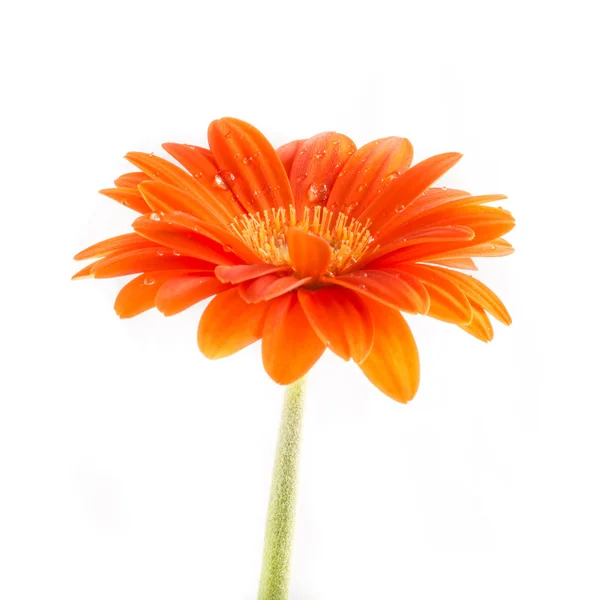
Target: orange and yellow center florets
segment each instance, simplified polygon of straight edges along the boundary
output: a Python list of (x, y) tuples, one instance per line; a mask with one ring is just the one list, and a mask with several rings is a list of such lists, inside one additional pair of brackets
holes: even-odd
[(334, 274), (359, 261), (367, 251), (373, 239), (368, 229), (370, 221), (363, 224), (343, 213), (334, 213), (324, 207), (319, 206), (312, 208), (305, 207), (301, 218), (294, 207), (290, 205), (288, 209), (274, 208), (253, 214), (246, 214), (236, 219), (231, 226), (235, 233), (266, 263), (283, 266), (291, 264), (286, 237), (287, 227), (297, 227), (319, 236), (329, 243), (332, 249), (332, 256), (328, 271)]

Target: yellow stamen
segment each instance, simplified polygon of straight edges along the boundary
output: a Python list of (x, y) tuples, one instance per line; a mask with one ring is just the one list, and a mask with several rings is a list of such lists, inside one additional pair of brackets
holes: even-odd
[(290, 205), (287, 210), (283, 208), (274, 208), (253, 214), (247, 214), (237, 218), (230, 226), (233, 231), (259, 256), (267, 263), (280, 266), (291, 264), (287, 245), (286, 232), (288, 227), (299, 227), (324, 239), (331, 245), (333, 252), (329, 272), (335, 274), (360, 260), (370, 247), (373, 240), (368, 229), (371, 223), (369, 219), (365, 225), (343, 213), (334, 214), (325, 207), (316, 206), (312, 210), (305, 206), (301, 220), (297, 216), (295, 207)]

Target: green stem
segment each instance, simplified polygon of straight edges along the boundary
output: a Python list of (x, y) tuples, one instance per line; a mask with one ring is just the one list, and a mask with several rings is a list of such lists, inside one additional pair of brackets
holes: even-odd
[(267, 519), (261, 576), (259, 589), (258, 600), (287, 600), (288, 594), (297, 490), (298, 471), (305, 389), (305, 377), (286, 387), (275, 461)]

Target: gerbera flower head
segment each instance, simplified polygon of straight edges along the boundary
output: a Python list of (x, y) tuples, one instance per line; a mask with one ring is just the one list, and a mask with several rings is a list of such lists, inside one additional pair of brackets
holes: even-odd
[(353, 359), (373, 384), (390, 397), (403, 403), (413, 398), (419, 384), (419, 362), (416, 344), (402, 313), (421, 314), (453, 324), (486, 343), (494, 337), (489, 315), (508, 325), (511, 318), (501, 301), (487, 286), (463, 272), (476, 269), (473, 257), (505, 256), (513, 249), (502, 237), (515, 226), (511, 213), (488, 204), (505, 197), (501, 195), (473, 196), (464, 191), (431, 186), (461, 158), (457, 152), (437, 155), (411, 166), (414, 150), (408, 140), (396, 136), (375, 140), (358, 149), (346, 135), (328, 132), (275, 149), (254, 126), (228, 117), (211, 123), (208, 132), (209, 149), (191, 145), (168, 143), (162, 146), (181, 166), (152, 154), (132, 152), (125, 156), (138, 170), (121, 176), (103, 194), (142, 214), (132, 223), (133, 231), (98, 243), (77, 254), (76, 259), (97, 259), (73, 276), (102, 278), (135, 275), (119, 292), (114, 307), (122, 318), (132, 317), (154, 307), (168, 317), (214, 295), (200, 319), (197, 340), (201, 351), (211, 359), (226, 357), (261, 339), (264, 369), (275, 382), (286, 385), (305, 375), (327, 348), (346, 360)]

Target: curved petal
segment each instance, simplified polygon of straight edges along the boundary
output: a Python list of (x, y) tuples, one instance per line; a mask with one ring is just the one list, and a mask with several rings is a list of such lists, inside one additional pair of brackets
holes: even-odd
[(176, 160), (196, 179), (204, 179), (211, 184), (218, 171), (214, 157), (209, 149), (188, 144), (170, 143), (163, 143), (161, 147)]
[(270, 303), (247, 304), (239, 295), (237, 289), (233, 288), (215, 296), (208, 305), (201, 317), (198, 329), (198, 345), (201, 352), (209, 359), (216, 359), (225, 357), (233, 354), (253, 343), (261, 338), (266, 313)]
[(230, 117), (211, 122), (208, 131), (209, 146), (222, 172), (221, 176), (235, 192), (240, 202), (248, 212), (253, 213), (279, 207), (286, 208), (294, 202), (286, 172), (274, 149), (262, 133), (250, 124)]
[(373, 235), (382, 227), (388, 223), (393, 216), (402, 211), (431, 185), (453, 166), (458, 162), (462, 155), (458, 153), (446, 153), (431, 157), (415, 165), (394, 179), (364, 210), (355, 212), (354, 216), (363, 223), (369, 218), (373, 224), (370, 228)]
[(241, 262), (236, 255), (230, 252), (225, 252), (222, 245), (212, 239), (185, 228), (160, 220), (156, 220), (149, 216), (142, 216), (135, 220), (132, 226), (135, 231), (145, 238), (172, 249), (176, 252), (204, 260), (218, 265), (233, 265)]
[(390, 220), (390, 222), (379, 231), (378, 240), (380, 244), (385, 244), (409, 231), (435, 226), (456, 224), (456, 218), (460, 215), (476, 215), (482, 212), (476, 208), (486, 203), (497, 201), (507, 197), (500, 195), (472, 196), (468, 195), (462, 198), (441, 202), (434, 207), (423, 206), (413, 210), (413, 206), (416, 202), (410, 205), (409, 210), (401, 213)]
[[(324, 352), (325, 346), (311, 326), (298, 300), (296, 293), (293, 292), (271, 300), (264, 325), (262, 349), (263, 365), (268, 375), (277, 383), (286, 385), (296, 381), (306, 374)], [(252, 306), (264, 306), (263, 302)]]
[(276, 152), (288, 176), (290, 175), (293, 164), (297, 154), (305, 141), (304, 139), (303, 139), (290, 142), (277, 148)]
[(200, 276), (191, 274), (187, 274), (166, 281), (159, 289), (155, 299), (155, 304), (158, 310), (166, 316), (171, 316), (181, 312), (199, 302), (207, 298), (231, 288), (231, 285), (222, 283), (214, 276)]
[(119, 187), (135, 189), (137, 190), (138, 185), (143, 182), (149, 180), (149, 177), (145, 173), (137, 171), (138, 172), (131, 172), (123, 174), (117, 178), (114, 182), (115, 186)]
[(125, 285), (120, 291), (115, 300), (114, 308), (119, 317), (124, 318), (130, 318), (138, 315), (154, 307), (155, 305), (155, 298), (163, 283), (174, 275), (171, 271), (162, 272), (144, 273), (136, 277)]
[(210, 203), (203, 203), (196, 197), (177, 187), (167, 184), (162, 181), (157, 180), (155, 181), (148, 181), (139, 185), (139, 190), (144, 199), (152, 211), (170, 213), (180, 211), (194, 216), (202, 220), (209, 221), (219, 221), (221, 218), (220, 211), (212, 211)]
[(329, 243), (321, 237), (306, 231), (298, 227), (288, 227), (286, 234), (286, 238), (290, 260), (295, 271), (302, 277), (311, 277), (317, 279), (326, 272), (329, 266), (332, 255), (332, 249)]
[(377, 247), (363, 258), (355, 264), (350, 266), (354, 270), (359, 269), (366, 265), (375, 268), (396, 266), (394, 265), (404, 262), (404, 254), (400, 251), (415, 246), (454, 242), (468, 242), (475, 237), (474, 231), (467, 227), (447, 226), (440, 226), (414, 231), (392, 242), (381, 247)]
[(350, 215), (361, 212), (388, 186), (402, 173), (409, 168), (413, 157), (413, 147), (407, 139), (399, 137), (389, 137), (373, 141), (363, 146), (352, 155), (342, 170), (335, 183), (326, 207), (333, 212), (344, 212)]
[(99, 193), (118, 202), (124, 206), (143, 214), (152, 211), (138, 190), (127, 187), (118, 187), (116, 188), (110, 188), (99, 190)]
[(411, 400), (415, 395), (419, 385), (420, 373), (418, 350), (411, 331), (405, 320), (398, 311), (378, 303), (370, 301), (368, 305), (372, 316), (374, 331), (374, 339), (371, 351), (366, 359), (360, 364), (360, 368), (369, 380), (381, 391), (394, 400), (405, 403)]
[(92, 269), (95, 263), (92, 263), (92, 264), (85, 266), (71, 277), (72, 280), (78, 280), (93, 277), (92, 273)]
[(309, 283), (312, 279), (309, 277), (303, 278), (299, 278), (294, 275), (290, 275), (281, 277), (274, 274), (269, 275), (265, 275), (256, 279), (242, 283), (239, 287), (240, 296), (248, 303), (254, 303), (269, 300), (287, 293)]
[(494, 333), (492, 325), (489, 318), (483, 308), (476, 303), (472, 301), (473, 319), (468, 325), (459, 325), (459, 327), (479, 340), (487, 343), (493, 339)]
[(497, 239), (464, 248), (459, 248), (445, 252), (441, 252), (429, 258), (444, 259), (475, 257), (498, 257), (507, 256), (513, 253), (514, 249), (509, 242), (502, 238)]
[(215, 269), (215, 274), (220, 281), (227, 283), (232, 283), (237, 284), (246, 281), (254, 279), (261, 276), (273, 273), (281, 273), (291, 270), (286, 266), (281, 266), (266, 264), (261, 264), (225, 266), (220, 266)]
[(213, 180), (209, 185), (197, 180), (188, 173), (167, 160), (157, 156), (139, 152), (130, 152), (124, 157), (154, 180), (158, 180), (181, 190), (191, 196), (211, 214), (217, 215), (218, 221), (227, 225), (233, 221), (239, 215), (243, 214), (243, 210), (233, 195), (227, 191), (223, 194), (223, 187), (220, 183), (220, 179)]
[(295, 205), (299, 215), (303, 215), (304, 207), (324, 206), (327, 202), (330, 193), (343, 166), (356, 150), (354, 142), (346, 136), (335, 132), (325, 132), (306, 139), (297, 153), (289, 176), (295, 201)]
[(423, 314), (427, 312), (429, 305), (429, 299), (427, 291), (419, 279), (408, 273), (397, 271), (391, 272), (380, 270), (364, 270), (330, 278), (323, 278), (322, 281), (352, 290), (364, 297), (370, 298), (398, 310), (413, 313)]
[(248, 263), (262, 263), (260, 259), (237, 235), (217, 224), (206, 221), (202, 221), (186, 213), (180, 212), (161, 214), (160, 213), (153, 215), (153, 218), (169, 224), (176, 225), (204, 235), (223, 245), (224, 252), (232, 252)]
[(302, 289), (298, 291), (298, 299), (308, 319), (314, 330), (320, 338), (332, 351), (345, 360), (352, 359), (359, 364), (363, 362), (370, 352), (373, 344), (373, 326), (371, 316), (366, 303), (361, 299), (359, 295), (349, 290), (341, 289), (332, 286), (315, 290)]
[(128, 233), (104, 240), (86, 248), (74, 256), (74, 260), (81, 260), (104, 257), (116, 251), (126, 252), (127, 251), (152, 247), (159, 247), (156, 243), (145, 238), (136, 233)]
[(506, 325), (510, 325), (512, 320), (506, 307), (497, 295), (487, 286), (477, 279), (469, 275), (455, 271), (450, 271), (446, 269), (440, 269), (446, 277), (452, 280), (464, 293), (467, 297), (479, 305), (499, 321)]
[(430, 299), (430, 305), (426, 314), (431, 317), (455, 324), (465, 325), (471, 322), (473, 315), (470, 302), (459, 286), (446, 276), (449, 271), (435, 267), (420, 265), (402, 265), (401, 272), (410, 274), (419, 279), (426, 289)]
[(478, 268), (472, 259), (467, 257), (458, 257), (454, 258), (442, 258), (434, 259), (423, 261), (430, 265), (436, 265), (456, 269), (469, 270), (478, 271)]
[(192, 257), (176, 255), (173, 250), (166, 248), (147, 248), (123, 253), (114, 253), (94, 263), (91, 270), (92, 275), (96, 278), (108, 278), (154, 271), (177, 270), (202, 271), (212, 273), (215, 265)]

